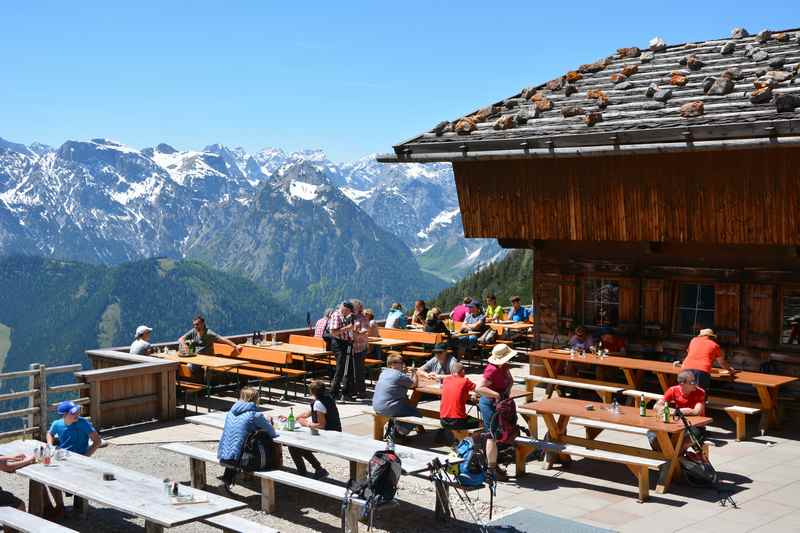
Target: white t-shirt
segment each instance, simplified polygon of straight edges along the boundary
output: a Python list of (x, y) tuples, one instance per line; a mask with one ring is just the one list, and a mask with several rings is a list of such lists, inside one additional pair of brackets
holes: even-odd
[(327, 409), (324, 404), (320, 401), (316, 399), (313, 405), (313, 411), (325, 414), (327, 413)]
[(137, 339), (131, 344), (130, 348), (129, 353), (139, 355), (146, 355), (146, 352), (150, 349), (151, 345), (150, 343), (141, 339)]

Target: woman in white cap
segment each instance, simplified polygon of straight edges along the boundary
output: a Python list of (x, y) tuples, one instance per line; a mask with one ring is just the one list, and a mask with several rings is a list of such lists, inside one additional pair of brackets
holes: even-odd
[(129, 353), (137, 355), (148, 355), (153, 351), (149, 341), (152, 328), (144, 325), (139, 325), (136, 330), (134, 342), (130, 345)]
[(486, 445), (487, 462), (490, 470), (497, 480), (504, 481), (508, 479), (506, 472), (497, 466), (497, 445), (496, 440), (499, 436), (500, 431), (499, 422), (496, 416), (496, 405), (498, 401), (509, 397), (510, 391), (513, 384), (513, 380), (508, 363), (518, 353), (505, 344), (498, 344), (493, 349), (482, 377), (482, 383), (477, 390), (480, 395), (479, 409), (485, 430), (490, 436), (487, 440)]

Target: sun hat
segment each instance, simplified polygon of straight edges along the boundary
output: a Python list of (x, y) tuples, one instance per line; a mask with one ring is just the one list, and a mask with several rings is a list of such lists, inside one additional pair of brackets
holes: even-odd
[(71, 414), (78, 414), (80, 411), (80, 406), (76, 405), (73, 401), (63, 401), (58, 404), (57, 410), (60, 415)]
[(488, 359), (488, 363), (498, 366), (508, 363), (508, 362), (519, 353), (505, 344), (497, 344), (492, 350), (491, 356)]
[(136, 328), (135, 336), (137, 337), (137, 338), (142, 336), (144, 334), (153, 331), (152, 328), (149, 327), (145, 325), (141, 325)]
[(708, 328), (704, 328), (706, 329), (701, 329), (698, 335), (699, 336), (717, 337), (715, 333), (712, 329)]

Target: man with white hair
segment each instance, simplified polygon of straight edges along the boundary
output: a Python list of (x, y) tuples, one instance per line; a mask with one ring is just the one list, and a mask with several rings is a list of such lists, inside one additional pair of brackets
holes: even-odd
[(139, 325), (136, 330), (134, 342), (130, 345), (129, 353), (137, 355), (149, 355), (152, 351), (152, 347), (149, 341), (152, 328), (145, 325)]

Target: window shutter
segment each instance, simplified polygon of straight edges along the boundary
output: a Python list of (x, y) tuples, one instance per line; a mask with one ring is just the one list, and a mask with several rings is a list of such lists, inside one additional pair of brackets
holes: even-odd
[(568, 318), (574, 321), (576, 320), (576, 279), (574, 275), (561, 275), (560, 282), (560, 318)]
[(635, 278), (619, 278), (619, 285), (620, 289), (619, 302), (620, 307), (619, 316), (620, 323), (627, 323), (635, 325), (638, 321), (639, 315), (639, 300), (638, 296), (639, 290), (639, 280)]
[(721, 330), (726, 330), (738, 332), (739, 328), (739, 312), (740, 306), (739, 295), (739, 284), (729, 283), (719, 283), (715, 285), (715, 324)]
[(664, 280), (658, 279), (645, 279), (643, 285), (643, 306), (644, 320), (645, 324), (660, 325), (662, 328), (666, 326), (665, 311), (665, 284)]
[(774, 312), (774, 287), (769, 285), (746, 285), (747, 325), (748, 332), (747, 345), (765, 348), (769, 347), (770, 337), (773, 331), (775, 321)]

